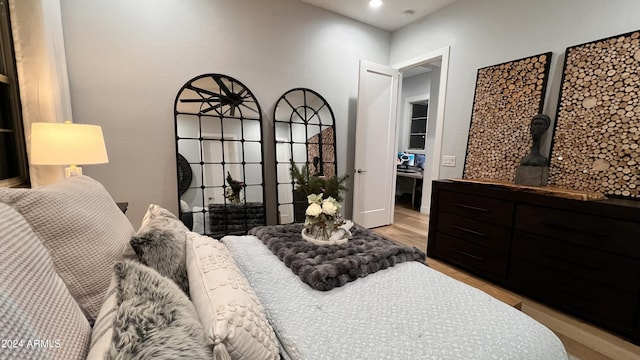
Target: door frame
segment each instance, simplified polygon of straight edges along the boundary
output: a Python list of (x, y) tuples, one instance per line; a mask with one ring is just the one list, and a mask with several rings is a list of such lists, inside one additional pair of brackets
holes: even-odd
[[(441, 61), (440, 72), (440, 82), (438, 90), (436, 125), (434, 138), (433, 163), (432, 171), (429, 178), (424, 178), (423, 181), (432, 181), (440, 178), (440, 172), (441, 168), (443, 135), (447, 87), (448, 80), (450, 49), (448, 45), (433, 51), (393, 65), (391, 67), (401, 72), (414, 67), (431, 63), (435, 61)], [(398, 95), (398, 99), (401, 99), (402, 84), (400, 84)], [(396, 140), (395, 149), (399, 145), (397, 136)], [(395, 200), (392, 206), (392, 210), (395, 209)], [(393, 210), (390, 221), (393, 223)], [(398, 113), (398, 120), (400, 117), (400, 113)], [(430, 197), (430, 194), (425, 195)]]

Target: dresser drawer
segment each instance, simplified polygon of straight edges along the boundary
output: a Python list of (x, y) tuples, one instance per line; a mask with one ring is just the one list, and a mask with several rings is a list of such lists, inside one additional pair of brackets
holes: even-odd
[(508, 201), (498, 200), (491, 198), (469, 194), (446, 191), (440, 191), (438, 198), (438, 205), (441, 211), (475, 219), (479, 221), (492, 223), (498, 225), (511, 226), (513, 217), (514, 204)]
[(618, 220), (609, 218), (535, 206), (523, 204), (519, 204), (516, 209), (514, 225), (516, 230), (542, 235), (546, 237), (568, 241), (614, 253), (632, 257), (640, 258), (640, 223)]
[(446, 260), (477, 273), (490, 277), (504, 280), (506, 276), (507, 266), (507, 253), (500, 252), (478, 245), (474, 243), (446, 235), (447, 234), (437, 233), (435, 241), (434, 254), (430, 254), (429, 256), (440, 259)]
[(523, 259), (513, 258), (509, 272), (509, 281), (515, 289), (534, 298), (547, 302), (552, 305), (568, 312), (585, 318), (629, 337), (634, 337), (634, 322), (638, 297), (613, 289), (604, 287), (598, 284), (537, 264), (532, 263)]
[(446, 234), (484, 246), (488, 247), (497, 251), (508, 252), (510, 244), (511, 229), (482, 222), (477, 220), (448, 213), (441, 213), (437, 219), (438, 230)]
[(568, 242), (536, 236), (516, 231), (513, 238), (512, 255), (560, 272), (576, 276), (599, 283), (604, 286), (611, 287), (636, 295), (640, 293), (640, 261)]

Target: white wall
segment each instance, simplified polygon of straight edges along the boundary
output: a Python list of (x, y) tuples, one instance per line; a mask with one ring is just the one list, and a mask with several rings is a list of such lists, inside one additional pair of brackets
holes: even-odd
[[(549, 51), (553, 51), (549, 84), (544, 112), (554, 118), (558, 100), (564, 54), (566, 47), (640, 29), (640, 1), (634, 0), (482, 0), (458, 0), (458, 1), (423, 19), (392, 34), (390, 63), (397, 63), (451, 44), (447, 97), (445, 111), (443, 155), (453, 155), (457, 157), (456, 167), (442, 167), (441, 178), (461, 177), (462, 173), (477, 70), (484, 67)], [(548, 151), (550, 145), (548, 135), (544, 147)]]
[[(202, 73), (220, 73), (234, 77), (250, 88), (261, 105), (265, 124), (265, 148), (268, 221), (275, 221), (275, 174), (272, 120), (273, 105), (284, 92), (295, 87), (310, 87), (327, 99), (336, 116), (339, 174), (345, 173), (349, 161), (354, 162), (346, 144), (353, 143), (359, 59), (385, 64), (389, 64), (390, 34), (296, 0), (91, 0), (61, 0), (63, 25), (68, 65), (74, 122), (102, 125), (110, 161), (107, 165), (84, 166), (84, 173), (102, 182), (117, 201), (129, 201), (128, 217), (134, 225), (139, 224), (148, 204), (155, 203), (177, 212), (178, 206), (177, 196), (173, 107), (176, 94), (184, 83)], [(344, 209), (350, 215), (350, 201)]]

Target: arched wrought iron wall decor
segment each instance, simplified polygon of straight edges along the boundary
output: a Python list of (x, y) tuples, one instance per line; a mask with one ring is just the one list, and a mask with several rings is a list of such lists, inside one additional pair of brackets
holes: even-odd
[(278, 203), (278, 221), (283, 224), (304, 220), (304, 212), (307, 206), (307, 199), (294, 190), (295, 186), (290, 174), (292, 160), (299, 169), (306, 164), (308, 168), (308, 176), (313, 175), (330, 177), (336, 175), (336, 168), (335, 119), (332, 109), (324, 98), (315, 91), (304, 88), (295, 88), (282, 95), (276, 105), (274, 112), (274, 126), (276, 150), (277, 195)]
[[(263, 151), (262, 144), (262, 114), (259, 104), (250, 90), (238, 80), (222, 74), (204, 74), (190, 80), (178, 92), (174, 107), (177, 159), (178, 166), (184, 166), (185, 160), (190, 166), (193, 179), (186, 190), (179, 189), (182, 220), (192, 217), (194, 231), (216, 237), (228, 234), (242, 234), (252, 227), (265, 224)], [(185, 170), (179, 171), (179, 187), (185, 185), (180, 176)]]

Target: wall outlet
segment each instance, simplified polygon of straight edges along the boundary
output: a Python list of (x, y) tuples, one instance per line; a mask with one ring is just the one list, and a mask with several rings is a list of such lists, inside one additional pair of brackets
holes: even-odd
[(444, 155), (442, 159), (442, 166), (451, 167), (455, 167), (456, 163), (456, 156), (448, 155)]

